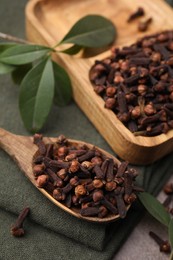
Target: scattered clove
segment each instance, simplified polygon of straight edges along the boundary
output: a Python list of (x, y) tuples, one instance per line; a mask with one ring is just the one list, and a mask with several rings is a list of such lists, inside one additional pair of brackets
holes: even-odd
[(164, 240), (161, 238), (155, 233), (151, 231), (149, 233), (150, 237), (152, 237), (155, 242), (159, 245), (160, 251), (168, 254), (171, 252), (171, 247), (168, 241), (166, 240)]
[(145, 13), (143, 8), (141, 7), (139, 7), (135, 12), (130, 15), (127, 21), (129, 24), (131, 22), (137, 18), (143, 16)]
[(31, 208), (27, 207), (23, 209), (19, 215), (15, 223), (12, 227), (11, 230), (11, 234), (16, 237), (20, 237), (24, 235), (25, 233), (25, 229), (24, 231), (23, 225), (24, 221), (29, 214), (30, 210), (30, 209)]
[(152, 18), (151, 17), (149, 18), (148, 19), (144, 21), (140, 21), (138, 25), (138, 31), (144, 32), (147, 31), (148, 28), (152, 21)]
[(173, 183), (169, 182), (171, 183), (167, 183), (164, 187), (163, 189), (166, 194), (169, 195), (173, 194)]

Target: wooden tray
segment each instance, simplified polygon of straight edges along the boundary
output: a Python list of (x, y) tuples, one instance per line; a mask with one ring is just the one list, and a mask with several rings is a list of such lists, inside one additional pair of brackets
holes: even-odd
[[(147, 34), (158, 32), (167, 29), (173, 29), (173, 11), (163, 0), (147, 0), (143, 1), (133, 0), (134, 1), (126, 0), (102, 0), (98, 1), (94, 0), (87, 0), (83, 1), (77, 0), (30, 0), (26, 7), (26, 31), (27, 37), (31, 42), (53, 46), (61, 40), (75, 22), (80, 18), (88, 14), (101, 14), (113, 21), (117, 27), (118, 33), (118, 37), (116, 43), (117, 46), (128, 45), (144, 35), (145, 34), (137, 32), (137, 20), (130, 24), (126, 22), (129, 15), (140, 6), (144, 7), (146, 13), (146, 17), (153, 17), (153, 22)], [(104, 108), (104, 102), (101, 97), (97, 96), (92, 87), (88, 77), (89, 70), (96, 59), (102, 59), (110, 55), (109, 50), (95, 57), (87, 59), (83, 59), (79, 57), (71, 57), (64, 54), (56, 55), (55, 59), (62, 64), (69, 74), (71, 78), (73, 89), (74, 99), (77, 104), (90, 120), (116, 153), (123, 159), (135, 164), (149, 164), (161, 158), (173, 150), (173, 130), (169, 131), (168, 134), (163, 134), (156, 137), (144, 137), (140, 136), (136, 137), (119, 121), (113, 112)]]

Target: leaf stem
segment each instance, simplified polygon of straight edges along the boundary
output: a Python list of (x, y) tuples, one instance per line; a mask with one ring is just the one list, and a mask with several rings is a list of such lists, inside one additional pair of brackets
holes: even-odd
[(6, 40), (18, 43), (27, 44), (32, 44), (30, 42), (23, 39), (18, 38), (11, 35), (0, 32), (0, 39)]

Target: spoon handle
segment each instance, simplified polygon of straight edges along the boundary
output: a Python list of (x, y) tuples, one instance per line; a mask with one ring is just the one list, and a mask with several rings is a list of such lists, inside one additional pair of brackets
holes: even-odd
[(28, 175), (30, 172), (31, 174), (31, 169), (33, 154), (35, 153), (36, 149), (36, 148), (33, 144), (32, 137), (27, 137), (13, 134), (1, 128), (0, 129), (0, 148), (1, 148), (13, 158), (17, 163), (20, 169)]

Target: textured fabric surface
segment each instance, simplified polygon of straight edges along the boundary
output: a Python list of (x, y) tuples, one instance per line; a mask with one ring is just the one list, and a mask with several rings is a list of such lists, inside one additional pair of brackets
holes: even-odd
[[(20, 247), (20, 254), (28, 259), (68, 259), (84, 259), (90, 259), (94, 257), (97, 259), (111, 259), (127, 237), (129, 233), (137, 223), (143, 213), (143, 211), (139, 205), (134, 205), (129, 212), (127, 218), (107, 225), (99, 224), (95, 224), (79, 220), (69, 215), (56, 207), (52, 203), (42, 196), (21, 172), (8, 156), (1, 151), (0, 164), (2, 165), (1, 170), (0, 195), (0, 228), (0, 242), (2, 245), (0, 252), (0, 259), (11, 259), (12, 256), (18, 256), (17, 248)], [(173, 155), (169, 155), (158, 163), (153, 164), (152, 166), (140, 168), (139, 182), (143, 180), (143, 174), (150, 177), (149, 191), (156, 194), (170, 175), (172, 173), (170, 169), (173, 167)], [(19, 213), (21, 209), (28, 205), (31, 209), (30, 219), (25, 223), (26, 235), (25, 237), (18, 239), (11, 236), (9, 231), (11, 225), (15, 219), (14, 215), (8, 213)]]
[[(98, 259), (102, 260), (112, 259), (113, 256), (127, 238), (129, 233), (140, 219), (143, 214), (142, 208), (137, 204), (130, 210), (126, 219), (108, 225), (102, 224), (95, 224), (79, 220), (74, 217), (69, 215), (56, 207), (47, 199), (43, 197), (28, 180), (18, 168), (9, 156), (0, 150), (0, 163), (1, 167), (0, 172), (0, 259), (5, 260), (9, 260), (14, 259), (21, 260), (25, 259), (30, 260), (52, 260), (56, 259), (61, 260), (83, 260)], [(70, 138), (82, 140), (92, 143), (112, 153), (111, 149), (76, 105), (72, 101), (69, 106), (62, 108), (53, 107), (47, 123), (43, 130), (43, 134), (49, 136), (56, 136), (62, 133)], [(0, 81), (0, 127), (18, 134), (29, 135), (24, 128), (19, 113), (17, 100), (19, 91), (18, 87), (13, 84), (9, 76), (1, 76)], [(145, 167), (137, 167), (140, 173), (137, 181), (142, 185), (150, 192), (157, 194), (172, 172), (173, 162), (173, 153), (158, 162), (152, 165)], [(24, 37), (24, 6), (27, 1), (21, 0), (6, 1), (2, 0), (0, 11), (2, 22), (0, 26), (0, 31), (8, 33), (20, 37)], [(25, 206), (31, 207), (31, 214), (25, 224), (26, 236), (18, 239), (11, 236), (9, 231), (12, 223), (14, 223), (16, 216)]]
[[(15, 217), (11, 214), (9, 214), (5, 211), (0, 211), (0, 226), (3, 226), (1, 233), (4, 241), (0, 240), (0, 246), (2, 242), (0, 253), (0, 259), (7, 260), (16, 259), (39, 260), (43, 259), (44, 260), (72, 260), (76, 259), (83, 260), (90, 260), (94, 259), (107, 260), (112, 259), (117, 244), (119, 247), (120, 240), (115, 236), (105, 249), (105, 250), (101, 252), (92, 249), (65, 237), (34, 223), (27, 221), (26, 224), (27, 233), (25, 237), (19, 239), (15, 239), (8, 234), (11, 223), (15, 221)], [(128, 223), (129, 225), (133, 225), (133, 218), (131, 222)], [(96, 234), (95, 235), (95, 239), (97, 239)]]
[[(0, 252), (0, 259), (9, 259), (19, 253), (15, 250), (20, 246), (20, 253), (24, 256), (27, 254), (31, 254), (30, 258), (26, 255), (28, 259), (35, 259), (32, 257), (37, 257), (37, 259), (53, 259), (58, 256), (60, 259), (64, 259), (68, 256), (69, 259), (90, 259), (93, 257), (99, 257), (99, 259), (111, 259), (128, 235), (140, 218), (143, 213), (140, 207), (134, 206), (130, 211), (127, 218), (107, 225), (99, 224), (95, 224), (79, 220), (57, 208), (34, 187), (23, 174), (8, 155), (1, 151), (0, 161), (1, 169), (0, 196), (0, 214), (2, 223), (1, 227), (0, 242), (3, 243)], [(144, 183), (149, 191), (155, 194), (159, 191), (165, 181), (168, 179), (172, 172), (173, 162), (173, 155), (171, 154), (159, 162), (147, 167), (139, 167), (137, 168), (140, 173), (138, 180), (139, 183)], [(12, 238), (9, 232), (11, 223), (14, 223), (14, 216), (6, 212), (18, 214), (24, 206), (29, 206), (31, 210), (30, 220), (25, 223), (26, 231), (26, 237), (20, 239)], [(54, 251), (48, 250), (56, 244), (58, 245)], [(31, 249), (37, 247), (41, 249), (36, 252)], [(10, 219), (12, 220), (10, 224)]]

